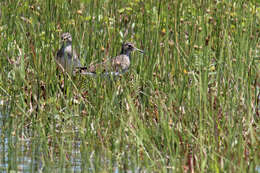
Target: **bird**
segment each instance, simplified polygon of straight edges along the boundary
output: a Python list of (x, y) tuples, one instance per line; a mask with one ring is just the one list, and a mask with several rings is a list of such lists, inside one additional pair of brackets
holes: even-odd
[(70, 33), (66, 32), (62, 34), (61, 37), (62, 46), (61, 47), (57, 53), (56, 57), (56, 61), (59, 66), (60, 67), (64, 70), (69, 71), (73, 71), (74, 69), (82, 66), (80, 62), (80, 60), (75, 50), (73, 50), (72, 45), (72, 37)]
[(129, 68), (131, 63), (131, 52), (136, 51), (140, 51), (138, 52), (144, 53), (144, 51), (135, 47), (133, 43), (127, 42), (126, 42), (122, 44), (122, 47), (120, 55), (117, 56), (109, 59), (101, 63), (91, 65), (88, 67), (86, 67), (80, 68), (80, 73), (84, 75), (84, 74), (87, 75), (94, 76), (98, 73), (101, 73), (107, 75), (114, 75), (116, 76), (126, 72)]

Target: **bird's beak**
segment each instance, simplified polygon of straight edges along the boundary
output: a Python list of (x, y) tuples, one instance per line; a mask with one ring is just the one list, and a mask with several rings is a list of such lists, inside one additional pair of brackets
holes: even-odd
[(135, 49), (135, 50), (140, 52), (143, 53), (144, 53), (144, 51), (140, 49), (136, 48)]

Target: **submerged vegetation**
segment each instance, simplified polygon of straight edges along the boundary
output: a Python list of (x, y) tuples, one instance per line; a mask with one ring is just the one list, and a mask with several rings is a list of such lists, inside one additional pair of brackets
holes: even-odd
[[(217, 0), (213, 1), (169, 0), (154, 1), (98, 0), (45, 0), (16, 1), (6, 0), (0, 3), (1, 14), (0, 27), (0, 138), (0, 172), (20, 171), (31, 172), (46, 171), (65, 172), (119, 172), (123, 171), (144, 172), (254, 172), (260, 169), (259, 149), (260, 81), (260, 53), (259, 30), (260, 8), (256, 1)], [(70, 32), (73, 38), (73, 45), (80, 57), (81, 64), (86, 66), (114, 56), (120, 52), (121, 44), (126, 41), (134, 42), (137, 47), (145, 50), (145, 54), (141, 55), (137, 53), (132, 54), (130, 71), (115, 79), (78, 75), (74, 76), (57, 70), (55, 57), (60, 45), (60, 35), (64, 32)]]

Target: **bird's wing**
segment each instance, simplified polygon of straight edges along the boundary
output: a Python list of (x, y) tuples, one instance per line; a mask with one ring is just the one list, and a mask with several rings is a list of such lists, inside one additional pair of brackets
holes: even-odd
[(58, 58), (62, 57), (63, 53), (62, 47), (61, 49), (59, 49), (56, 55), (56, 58)]
[(124, 63), (124, 59), (123, 55), (120, 55), (112, 59), (111, 60), (111, 67), (114, 72), (118, 72), (122, 70), (122, 64)]
[(89, 72), (96, 73), (97, 71), (102, 72), (118, 72), (126, 70), (126, 67), (127, 69), (129, 65), (129, 61), (127, 56), (123, 55), (120, 55), (113, 58), (107, 60), (101, 63), (95, 64), (90, 66), (88, 70)]

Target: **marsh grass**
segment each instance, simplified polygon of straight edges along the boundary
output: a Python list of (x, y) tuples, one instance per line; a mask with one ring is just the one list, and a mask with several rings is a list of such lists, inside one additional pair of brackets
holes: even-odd
[[(257, 99), (260, 87), (259, 70), (259, 19), (260, 15), (258, 4), (252, 1), (206, 1), (201, 2), (185, 0), (181, 1), (118, 1), (114, 0), (108, 1), (79, 0), (73, 1), (42, 1), (34, 0), (32, 1), (9, 1), (1, 2), (0, 40), (1, 50), (0, 68), (1, 124), (1, 154), (1, 171), (52, 172), (115, 172), (119, 171), (146, 172), (254, 172), (259, 165), (259, 113)], [(70, 32), (73, 37), (73, 46), (80, 55), (82, 64), (88, 65), (118, 54), (123, 41), (133, 41), (137, 47), (145, 50), (145, 54), (141, 55), (136, 52), (132, 56), (132, 62), (130, 71), (117, 79), (99, 77), (75, 76), (64, 74), (57, 70), (54, 58), (60, 46), (59, 37), (62, 32)]]

